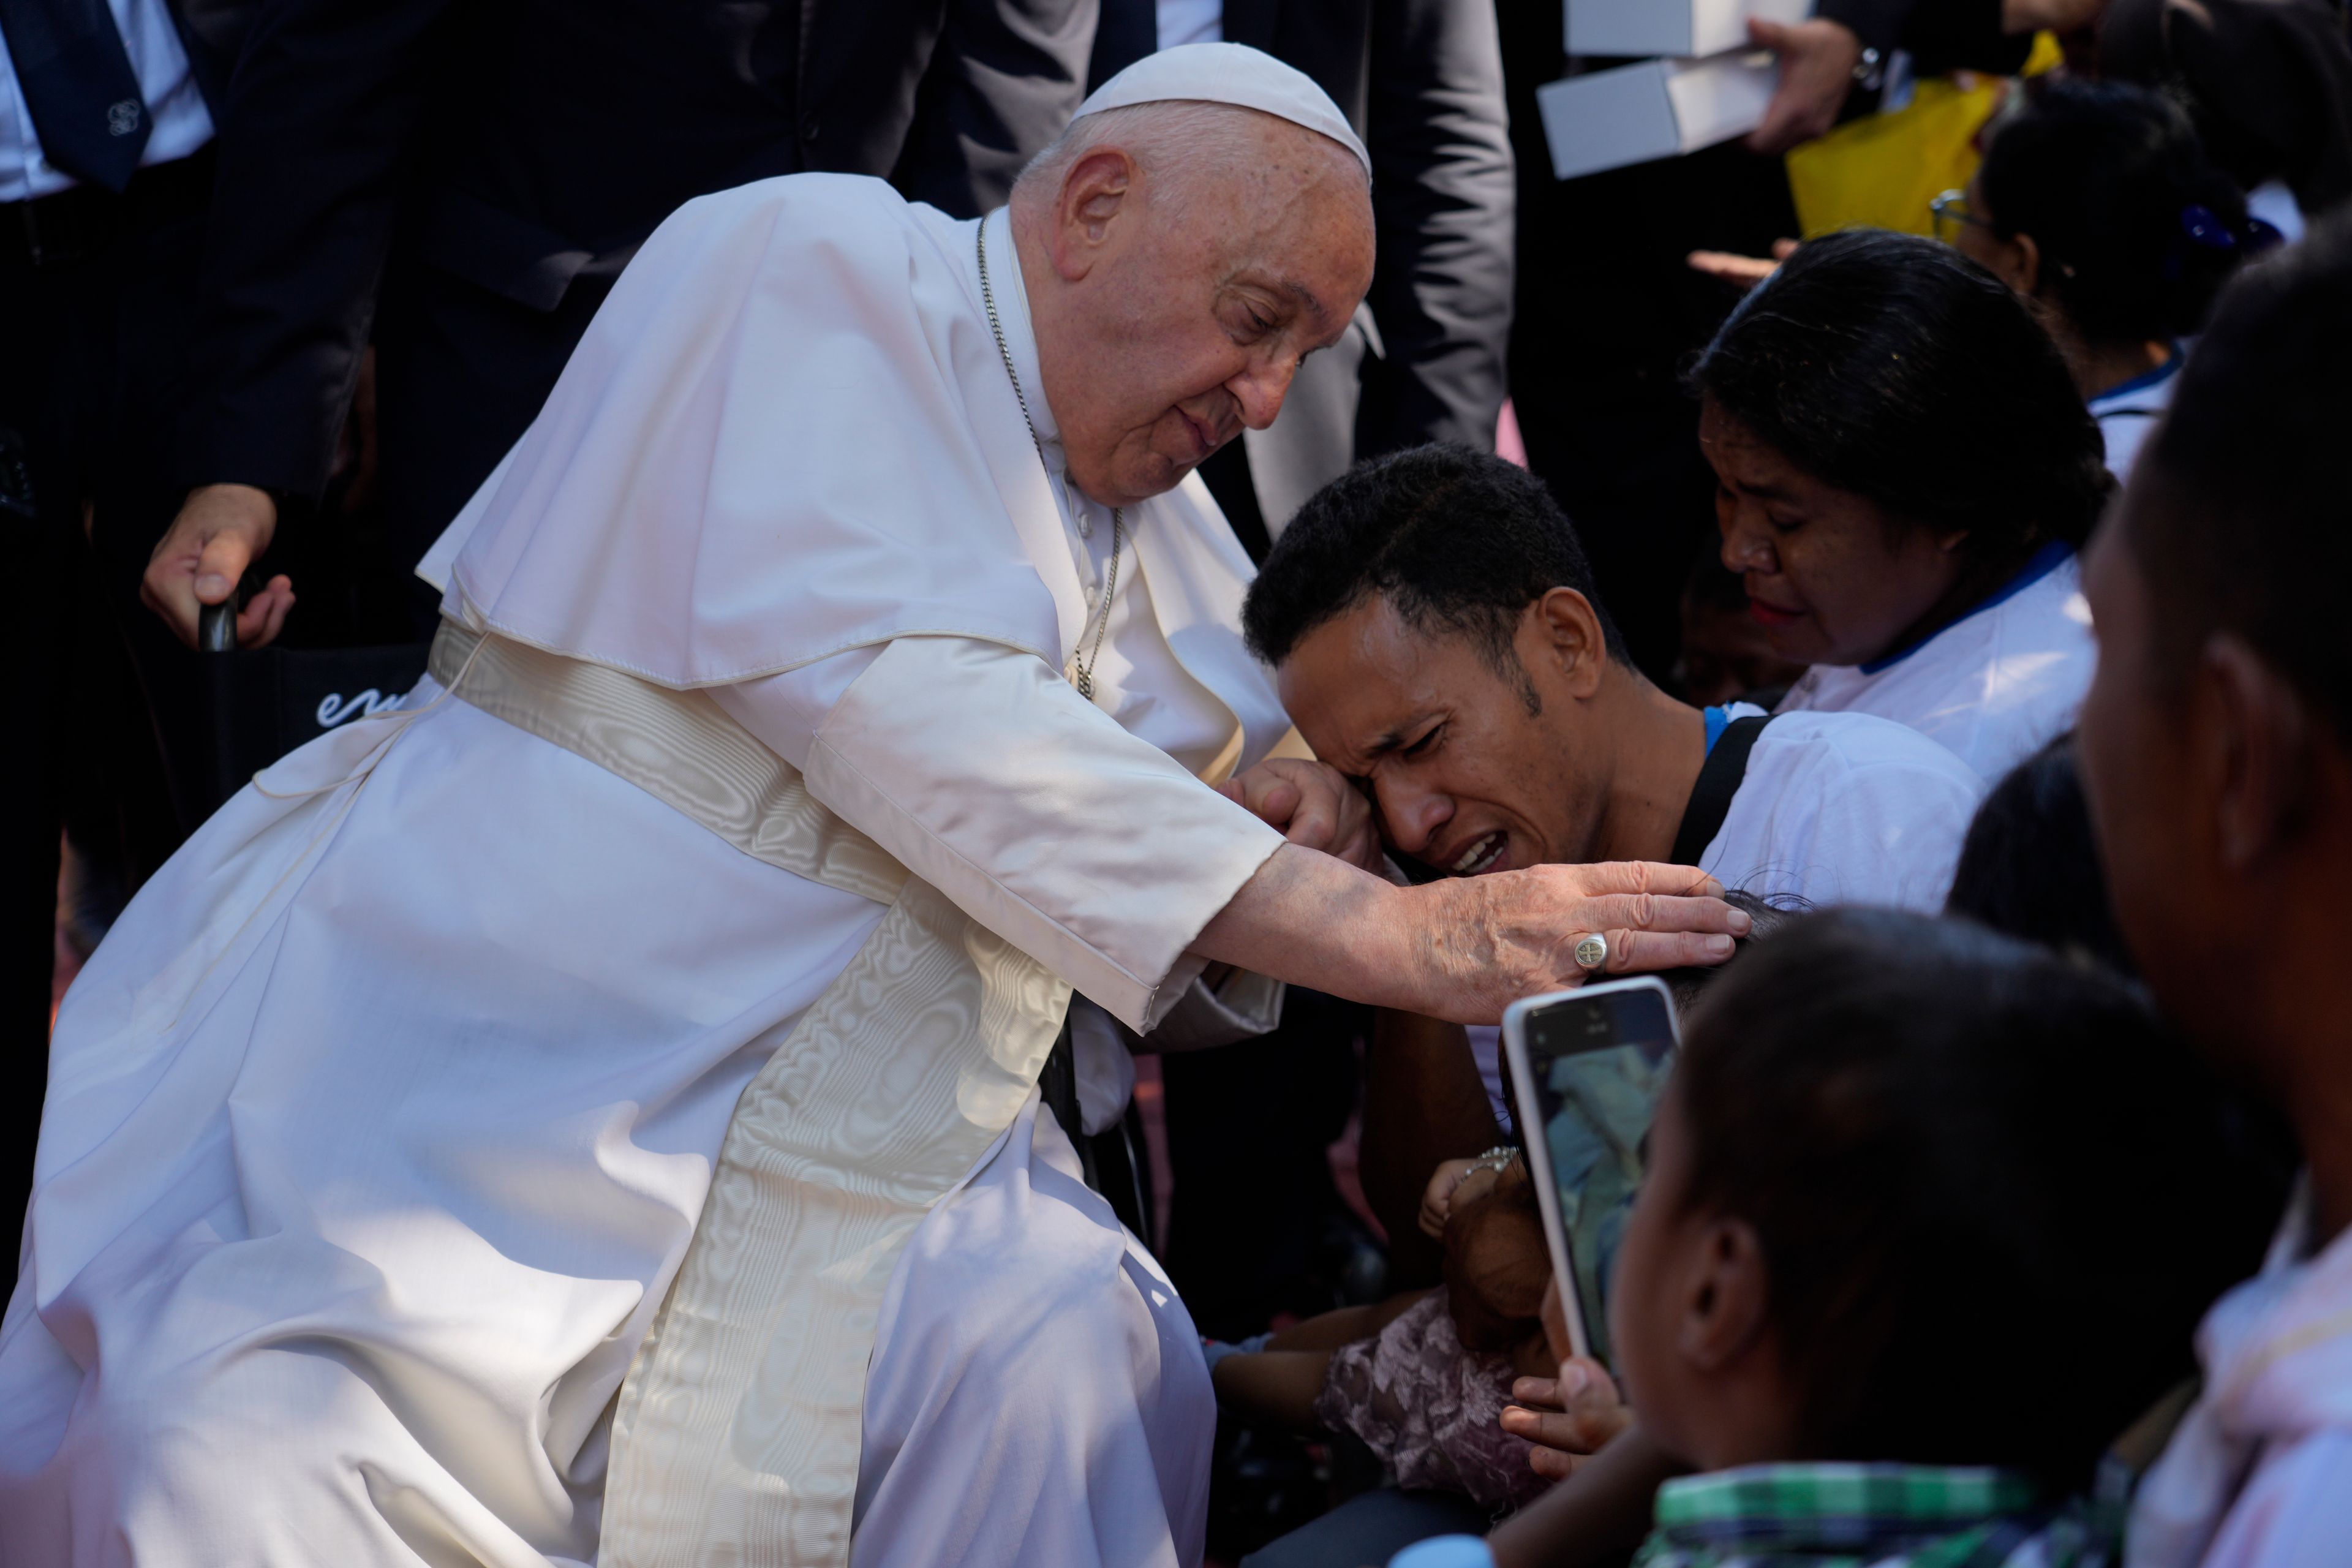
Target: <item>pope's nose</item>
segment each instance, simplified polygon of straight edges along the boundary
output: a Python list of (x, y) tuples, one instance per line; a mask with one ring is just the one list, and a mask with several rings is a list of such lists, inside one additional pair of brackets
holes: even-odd
[(1286, 360), (1278, 363), (1255, 365), (1224, 384), (1239, 406), (1243, 425), (1249, 428), (1262, 430), (1270, 426), (1277, 416), (1297, 367), (1297, 361)]

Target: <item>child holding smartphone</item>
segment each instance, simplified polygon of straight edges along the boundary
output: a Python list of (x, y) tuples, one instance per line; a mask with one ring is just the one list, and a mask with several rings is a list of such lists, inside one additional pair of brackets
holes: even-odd
[[(1635, 1561), (1645, 1568), (1820, 1562), (2057, 1568), (2110, 1560), (2110, 1521), (2081, 1501), (2109, 1444), (2190, 1370), (2189, 1334), (2208, 1303), (2258, 1259), (2280, 1196), (2273, 1174), (2239, 1144), (2210, 1079), (2120, 983), (1961, 921), (1853, 910), (1802, 918), (1730, 968), (1696, 1011), (1651, 1132), (1647, 1176), (1629, 1223), (1608, 1304), (1619, 1373), (1644, 1447), (1672, 1478), (1655, 1490), (1654, 1528)], [(1573, 1561), (1596, 1530), (1591, 1490), (1580, 1479), (1486, 1542), (1448, 1537), (1407, 1550), (1395, 1568)]]

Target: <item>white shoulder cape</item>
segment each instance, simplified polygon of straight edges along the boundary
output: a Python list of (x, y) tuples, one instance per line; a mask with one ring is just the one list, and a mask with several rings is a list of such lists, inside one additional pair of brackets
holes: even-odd
[(680, 688), (730, 683), (789, 669), (845, 649), (915, 634), (959, 635), (1028, 650), (1059, 666), (1084, 602), (1058, 605), (1034, 563), (1067, 558), (1053, 500), (981, 305), (971, 248), (974, 226), (905, 201), (880, 180), (805, 174), (764, 181), (688, 202), (654, 234), (618, 281), (533, 425), (446, 531), (419, 572), (451, 593), (450, 609), (522, 641)]

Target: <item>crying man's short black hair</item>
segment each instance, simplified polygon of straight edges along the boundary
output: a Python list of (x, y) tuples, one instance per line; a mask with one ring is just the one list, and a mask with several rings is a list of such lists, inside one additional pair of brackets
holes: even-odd
[(1428, 445), (1362, 462), (1308, 499), (1274, 546), (1247, 597), (1242, 616), (1249, 647), (1266, 664), (1280, 665), (1314, 629), (1379, 595), (1415, 629), (1467, 635), (1535, 708), (1534, 689), (1514, 652), (1514, 637), (1526, 608), (1555, 587), (1573, 588), (1592, 604), (1611, 658), (1624, 660), (1622, 640), (1597, 595), (1590, 563), (1572, 526), (1540, 479), (1500, 458), (1459, 446)]

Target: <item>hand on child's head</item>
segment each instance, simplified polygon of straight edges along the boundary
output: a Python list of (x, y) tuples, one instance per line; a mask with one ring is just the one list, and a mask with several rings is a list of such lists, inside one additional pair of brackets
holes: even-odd
[(1562, 1362), (1558, 1379), (1528, 1377), (1516, 1380), (1512, 1393), (1516, 1404), (1506, 1408), (1499, 1420), (1505, 1431), (1533, 1443), (1528, 1462), (1538, 1474), (1562, 1479), (1633, 1423), (1633, 1415), (1606, 1369), (1588, 1358), (1570, 1358)]

